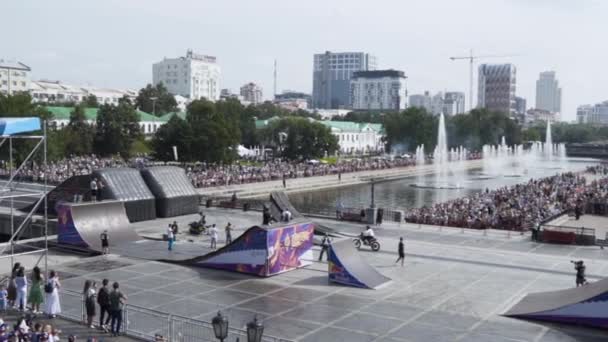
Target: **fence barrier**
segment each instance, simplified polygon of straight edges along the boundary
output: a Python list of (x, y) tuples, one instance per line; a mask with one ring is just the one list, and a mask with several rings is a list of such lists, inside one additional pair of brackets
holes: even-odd
[[(156, 333), (164, 336), (168, 342), (217, 342), (213, 331), (213, 327), (211, 323), (200, 320), (150, 309), (126, 303), (123, 309), (122, 333), (128, 336), (148, 341), (154, 340)], [(61, 289), (60, 296), (62, 311), (59, 316), (75, 321), (86, 322), (86, 312), (82, 293)], [(238, 338), (243, 342), (247, 341), (247, 334), (245, 330), (236, 328), (229, 328), (229, 333), (227, 341), (234, 341)], [(293, 341), (270, 336), (264, 336), (262, 342), (293, 342)]]

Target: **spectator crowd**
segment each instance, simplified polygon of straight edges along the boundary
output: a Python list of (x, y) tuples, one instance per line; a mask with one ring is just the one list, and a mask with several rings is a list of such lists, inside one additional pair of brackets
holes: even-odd
[[(226, 185), (252, 183), (284, 179), (333, 175), (340, 177), (344, 173), (363, 171), (389, 169), (399, 167), (408, 167), (416, 165), (415, 158), (406, 155), (398, 157), (373, 157), (350, 159), (340, 159), (334, 164), (323, 163), (315, 160), (303, 162), (287, 162), (279, 159), (256, 163), (236, 163), (228, 165), (223, 165), (203, 163), (191, 163), (187, 164), (167, 163), (183, 167), (192, 183), (195, 187), (200, 188)], [(48, 184), (57, 185), (73, 176), (90, 174), (96, 169), (115, 167), (142, 167), (146, 166), (164, 164), (160, 162), (154, 162), (144, 157), (139, 157), (126, 160), (120, 157), (104, 158), (94, 155), (86, 156), (72, 156), (61, 160), (48, 163), (46, 170)], [(45, 175), (44, 165), (36, 162), (28, 162), (19, 172), (16, 177), (21, 181), (43, 182)], [(9, 162), (0, 160), (0, 178), (10, 178)], [(478, 159), (479, 155), (471, 152), (469, 159)]]
[(608, 194), (608, 179), (595, 180), (587, 183), (583, 174), (577, 173), (564, 173), (555, 176), (539, 179), (532, 179), (526, 183), (508, 187), (503, 187), (491, 191), (487, 190), (472, 196), (410, 210), (406, 216), (407, 222), (458, 227), (481, 229), (491, 228), (495, 229), (522, 230), (529, 229), (556, 215), (585, 207), (589, 200), (601, 198), (606, 199)]

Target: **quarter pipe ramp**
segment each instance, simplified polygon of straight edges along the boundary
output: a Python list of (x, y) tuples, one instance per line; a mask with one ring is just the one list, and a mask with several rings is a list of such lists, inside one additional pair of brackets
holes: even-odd
[(608, 277), (601, 280), (579, 287), (556, 291), (529, 294), (522, 299), (504, 314), (504, 316), (516, 318), (582, 325), (599, 328), (608, 329)]
[(184, 265), (219, 269), (267, 277), (306, 266), (311, 264), (314, 228), (311, 222), (300, 220), (269, 226), (255, 226), (248, 229), (231, 243), (216, 250), (208, 248), (206, 244), (184, 242), (174, 245), (173, 250), (169, 251), (166, 242), (141, 238), (129, 222), (123, 202), (117, 201), (106, 201), (102, 202), (77, 203), (64, 203), (58, 206), (58, 243), (73, 245), (101, 252), (100, 234), (107, 229), (110, 243), (110, 252), (128, 257), (174, 263)]
[(364, 288), (376, 289), (389, 283), (391, 279), (383, 275), (365, 261), (359, 254), (349, 238), (344, 240), (335, 241), (331, 243), (329, 251), (328, 263), (329, 281), (345, 285)]

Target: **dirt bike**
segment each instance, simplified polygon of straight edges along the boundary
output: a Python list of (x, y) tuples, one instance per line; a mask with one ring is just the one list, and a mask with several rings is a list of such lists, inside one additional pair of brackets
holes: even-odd
[(205, 225), (201, 224), (202, 223), (198, 221), (194, 221), (190, 223), (189, 224), (189, 230), (190, 234), (195, 235), (200, 235), (205, 233), (206, 232), (206, 228)]
[(376, 252), (380, 250), (380, 244), (375, 237), (365, 238), (361, 235), (359, 237), (354, 239), (353, 241), (354, 245), (357, 249), (360, 249), (362, 245), (370, 246), (372, 250)]

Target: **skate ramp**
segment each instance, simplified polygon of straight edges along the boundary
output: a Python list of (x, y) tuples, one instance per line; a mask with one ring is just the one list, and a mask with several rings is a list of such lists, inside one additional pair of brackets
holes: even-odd
[(303, 216), (293, 206), (290, 201), (286, 193), (281, 191), (282, 192), (271, 192), (270, 196), (270, 200), (272, 205), (270, 209), (271, 209), (271, 213), (275, 219), (275, 220), (280, 221), (280, 214), (286, 209), (290, 211), (294, 219), (298, 218)]
[(93, 171), (93, 176), (101, 180), (103, 184), (101, 191), (102, 199), (118, 200), (125, 202), (125, 208), (130, 222), (151, 220), (156, 218), (156, 210), (155, 203), (156, 199), (146, 184), (139, 170), (131, 168), (107, 168)]
[[(183, 265), (218, 269), (267, 277), (310, 265), (313, 259), (312, 251), (314, 230), (314, 224), (308, 221), (300, 220), (268, 226), (253, 226), (237, 237), (230, 243), (216, 250), (210, 249), (208, 243), (190, 243), (181, 238), (174, 246), (173, 250), (169, 251), (167, 242), (140, 238), (128, 220), (123, 202), (115, 201), (106, 201), (102, 202), (76, 203), (64, 203), (58, 206), (58, 243), (65, 244), (101, 251), (100, 234), (107, 228), (109, 237), (110, 253), (132, 258), (167, 262)], [(223, 234), (220, 234), (219, 245), (223, 242)]]
[[(90, 175), (77, 175), (69, 178), (60, 184), (53, 188), (47, 193), (48, 209), (48, 214), (53, 216), (57, 215), (57, 210), (56, 206), (60, 203), (67, 202), (73, 202), (76, 195), (82, 196), (83, 200), (90, 200)], [(35, 204), (30, 204), (19, 210), (30, 212), (34, 205)], [(37, 214), (44, 214), (44, 206), (42, 205), (37, 208)]]
[(608, 277), (601, 280), (579, 287), (550, 292), (532, 293), (527, 295), (503, 315), (509, 317), (534, 320), (538, 320), (550, 322), (574, 324), (606, 329), (608, 326)]
[(102, 251), (100, 235), (104, 230), (108, 231), (110, 245), (132, 241), (137, 241), (141, 239), (130, 224), (123, 202), (117, 201), (106, 201), (102, 202), (70, 203), (59, 204), (57, 209), (58, 217), (58, 243), (63, 244), (73, 245), (90, 249), (98, 252)]
[(156, 213), (158, 217), (171, 217), (198, 213), (199, 210), (200, 196), (186, 176), (184, 169), (173, 166), (159, 166), (145, 169), (141, 171), (142, 177), (156, 199)]
[(330, 246), (329, 251), (328, 263), (329, 281), (350, 286), (364, 288), (376, 289), (389, 283), (391, 279), (383, 275), (365, 261), (354, 246), (350, 238), (337, 241), (333, 241)]

